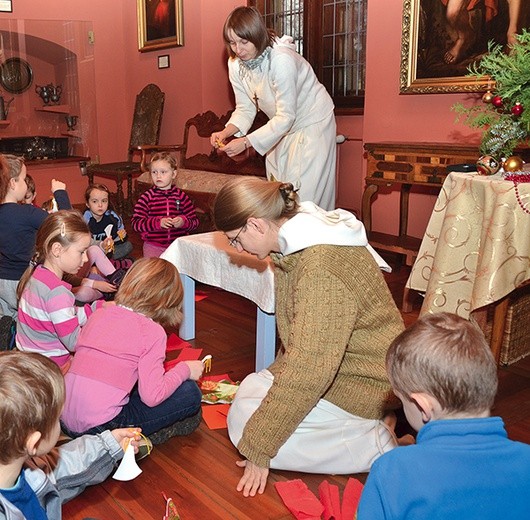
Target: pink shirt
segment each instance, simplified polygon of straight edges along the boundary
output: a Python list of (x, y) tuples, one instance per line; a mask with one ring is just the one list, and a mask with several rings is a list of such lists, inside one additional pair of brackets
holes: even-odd
[(130, 392), (137, 382), (140, 397), (145, 404), (152, 407), (162, 402), (174, 392), (191, 375), (187, 363), (179, 363), (166, 373), (164, 367), (167, 337), (163, 328), (152, 320), (131, 310), (118, 306), (111, 306), (97, 311), (93, 314), (81, 332), (72, 364), (65, 378), (67, 393), (62, 419), (68, 428), (76, 432), (83, 432), (90, 428), (107, 422), (120, 413), (122, 407), (128, 402)]

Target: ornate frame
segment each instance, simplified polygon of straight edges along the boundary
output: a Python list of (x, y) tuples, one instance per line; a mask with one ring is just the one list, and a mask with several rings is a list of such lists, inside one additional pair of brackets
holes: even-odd
[(420, 22), (426, 20), (421, 15), (426, 13), (420, 11), (422, 1), (426, 2), (428, 0), (403, 0), (402, 37), (400, 73), (400, 93), (409, 94), (421, 94), (467, 92), (480, 92), (492, 87), (492, 82), (489, 77), (477, 78), (466, 77), (467, 70), (460, 75), (450, 75), (443, 77), (418, 77), (418, 52), (420, 32)]
[[(137, 0), (138, 32), (138, 51), (143, 52), (184, 45), (183, 14), (182, 0)], [(160, 4), (167, 4), (164, 10), (168, 18), (166, 27), (162, 27), (155, 19), (155, 12)]]

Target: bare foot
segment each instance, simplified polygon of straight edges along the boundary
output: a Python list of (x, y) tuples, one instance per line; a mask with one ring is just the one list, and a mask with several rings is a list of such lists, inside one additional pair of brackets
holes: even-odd
[(462, 60), (463, 55), (468, 46), (466, 43), (466, 39), (460, 37), (456, 39), (456, 40), (451, 48), (445, 53), (444, 58), (445, 63), (449, 64), (456, 63)]

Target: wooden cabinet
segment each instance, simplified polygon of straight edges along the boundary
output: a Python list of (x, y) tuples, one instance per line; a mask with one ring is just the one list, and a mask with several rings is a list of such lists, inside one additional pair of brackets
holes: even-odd
[[(425, 186), (440, 189), (448, 172), (447, 167), (452, 164), (475, 164), (479, 155), (478, 146), (465, 146), (453, 144), (380, 142), (382, 143), (365, 143), (367, 166), (366, 186), (362, 197), (362, 219), (367, 231), (371, 245), (377, 249), (390, 251), (404, 255), (407, 265), (412, 265), (419, 249), (422, 240), (407, 235), (407, 229), (410, 191), (413, 186)], [(399, 236), (371, 231), (371, 204), (380, 187), (397, 185), (400, 191)]]

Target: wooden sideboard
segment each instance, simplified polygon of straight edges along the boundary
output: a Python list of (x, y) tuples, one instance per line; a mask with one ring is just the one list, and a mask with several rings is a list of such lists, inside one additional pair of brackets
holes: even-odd
[[(477, 146), (467, 146), (445, 143), (416, 143), (383, 142), (379, 143), (365, 143), (367, 166), (366, 186), (362, 197), (362, 219), (368, 234), (371, 245), (377, 249), (385, 250), (405, 255), (406, 265), (412, 265), (419, 249), (422, 240), (407, 235), (409, 204), (409, 194), (413, 186), (431, 187), (439, 191), (447, 175), (447, 166), (453, 164), (475, 164), (479, 155)], [(400, 189), (399, 236), (372, 231), (371, 202), (381, 186), (396, 186)]]

